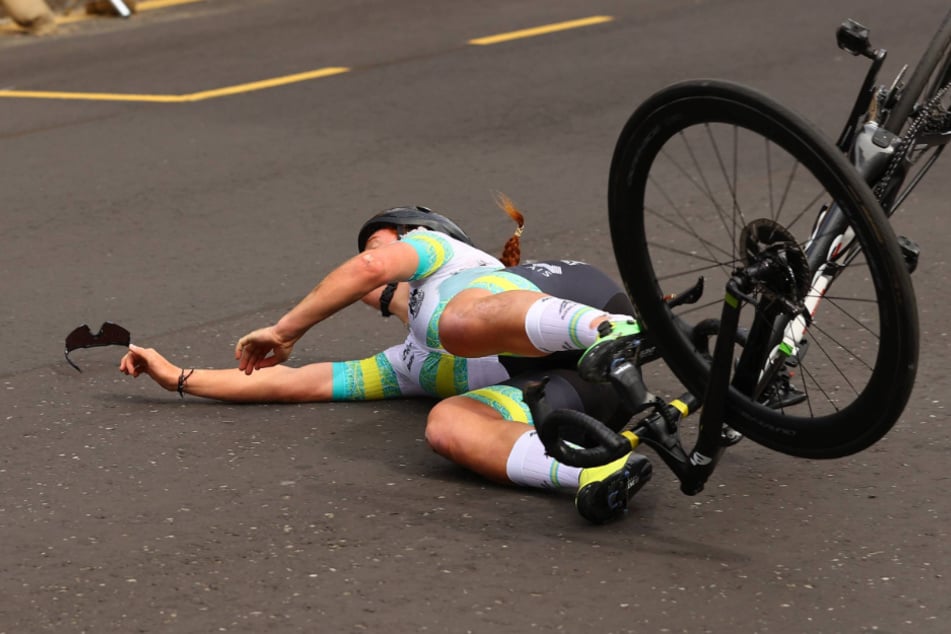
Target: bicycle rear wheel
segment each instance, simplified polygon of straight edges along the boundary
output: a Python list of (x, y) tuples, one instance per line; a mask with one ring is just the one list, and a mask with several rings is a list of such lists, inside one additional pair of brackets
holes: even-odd
[(946, 88), (951, 80), (951, 11), (949, 11), (883, 122), (884, 129), (902, 137), (884, 177), (875, 185), (874, 192), (881, 201), (887, 215), (891, 216), (914, 189), (943, 151), (947, 141), (946, 135), (951, 129), (951, 91)]
[(884, 129), (899, 135), (908, 122), (917, 104), (926, 102), (936, 94), (950, 79), (951, 69), (951, 11), (949, 11), (910, 77), (884, 123)]
[[(612, 241), (619, 270), (649, 336), (674, 374), (692, 393), (703, 396), (710, 372), (709, 349), (691, 337), (692, 326), (708, 327), (720, 314), (725, 283), (745, 258), (740, 243), (761, 227), (781, 226), (783, 235), (794, 236), (806, 252), (816, 216), (831, 206), (838, 206), (854, 234), (860, 251), (837, 274), (834, 287), (825, 291), (804, 343), (776, 377), (777, 382), (791, 380), (794, 390), (779, 386), (779, 398), (749, 397), (731, 386), (727, 401), (727, 422), (755, 441), (780, 452), (801, 457), (830, 458), (858, 452), (880, 439), (898, 419), (913, 387), (918, 351), (917, 313), (911, 284), (894, 235), (872, 193), (840, 153), (800, 117), (753, 90), (723, 81), (694, 81), (674, 85), (649, 98), (630, 118), (619, 137), (610, 171), (609, 212)], [(669, 298), (690, 289), (702, 275), (711, 298), (671, 308)], [(748, 305), (741, 314), (745, 330), (754, 327), (759, 311)], [(814, 275), (816, 254), (808, 258)]]

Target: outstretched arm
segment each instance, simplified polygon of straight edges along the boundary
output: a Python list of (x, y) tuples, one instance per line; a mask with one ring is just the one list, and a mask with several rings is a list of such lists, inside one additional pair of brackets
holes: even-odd
[[(330, 400), (332, 393), (332, 363), (316, 363), (297, 368), (282, 366), (275, 366), (249, 376), (238, 369), (184, 369), (187, 379), (184, 384), (184, 393), (229, 402), (261, 403), (270, 402), (313, 402)], [(166, 390), (176, 391), (183, 369), (174, 365), (154, 349), (130, 345), (129, 350), (120, 362), (120, 371), (135, 378), (144, 373)]]
[(365, 296), (375, 289), (391, 281), (404, 281), (410, 279), (418, 266), (419, 258), (415, 250), (407, 244), (396, 242), (383, 247), (366, 251), (345, 262), (326, 277), (305, 297), (274, 325), (251, 332), (240, 339), (235, 348), (235, 357), (239, 362), (239, 369), (250, 375), (254, 370), (274, 366), (288, 359), (294, 345), (308, 329)]

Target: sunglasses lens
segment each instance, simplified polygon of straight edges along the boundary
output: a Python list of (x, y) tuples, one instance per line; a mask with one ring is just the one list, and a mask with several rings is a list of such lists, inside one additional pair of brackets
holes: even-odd
[(83, 325), (78, 327), (68, 334), (65, 341), (67, 352), (78, 348), (85, 347), (94, 341), (94, 336), (87, 325)]
[(69, 357), (69, 352), (80, 348), (101, 347), (111, 345), (119, 345), (128, 346), (131, 341), (131, 335), (129, 331), (119, 325), (109, 322), (104, 322), (98, 333), (94, 335), (86, 324), (78, 327), (68, 334), (65, 341), (65, 356), (69, 364), (76, 369), (82, 371)]

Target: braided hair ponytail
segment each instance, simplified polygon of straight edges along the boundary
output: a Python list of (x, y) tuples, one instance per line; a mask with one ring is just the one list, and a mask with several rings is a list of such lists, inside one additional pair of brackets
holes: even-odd
[(524, 225), (524, 217), (518, 210), (512, 200), (500, 192), (497, 192), (495, 196), (497, 205), (513, 220), (518, 224), (513, 234), (504, 245), (503, 252), (499, 259), (506, 267), (518, 265), (520, 258), (520, 239)]

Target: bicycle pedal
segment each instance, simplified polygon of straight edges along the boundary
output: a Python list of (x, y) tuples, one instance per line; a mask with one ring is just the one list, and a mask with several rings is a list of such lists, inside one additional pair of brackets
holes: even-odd
[(738, 444), (744, 438), (743, 434), (729, 426), (724, 424), (721, 430), (721, 446), (728, 447)]
[(898, 240), (899, 246), (909, 272), (912, 273), (916, 270), (920, 254), (920, 246), (912, 240), (904, 236), (898, 236)]
[(577, 366), (582, 379), (593, 382), (603, 382), (608, 381), (613, 367), (618, 363), (634, 359), (637, 355), (642, 340), (639, 327), (635, 321), (631, 320), (623, 324), (630, 331), (615, 338), (610, 337), (620, 322), (614, 323), (606, 321), (601, 323), (598, 327), (599, 338), (597, 342), (586, 350), (579, 360)]
[(837, 43), (839, 48), (855, 56), (861, 55), (868, 57), (872, 56), (870, 41), (870, 33), (869, 29), (851, 18), (842, 23), (836, 32)]
[[(782, 409), (799, 404), (807, 400), (808, 396), (805, 392), (797, 388), (792, 382), (794, 374), (790, 369), (798, 365), (798, 357), (789, 357), (786, 362), (786, 367), (776, 375), (770, 384), (761, 396), (760, 403), (772, 409)], [(795, 358), (795, 362), (790, 361)]]
[(772, 409), (782, 409), (799, 404), (807, 400), (807, 394), (794, 386), (787, 380), (774, 387), (762, 402), (766, 406)]

